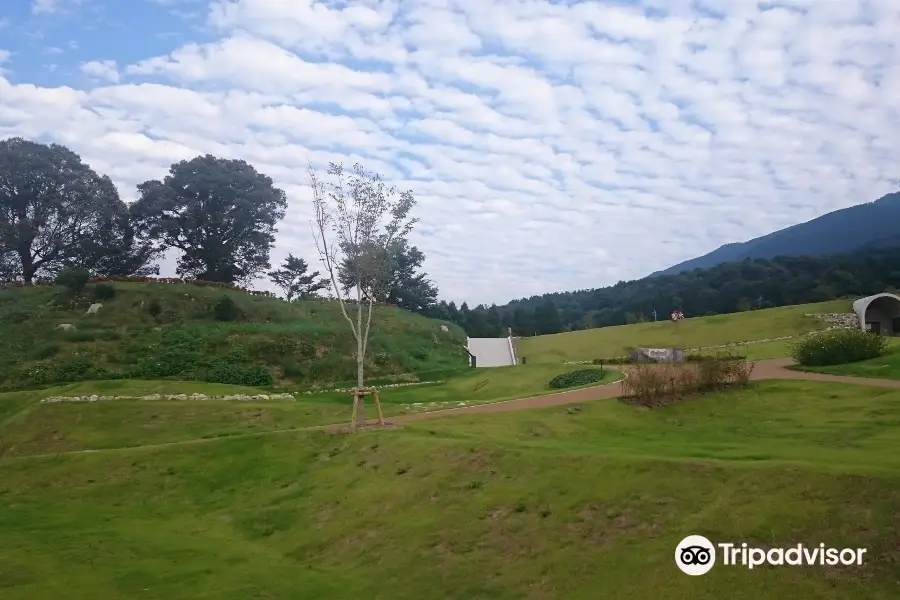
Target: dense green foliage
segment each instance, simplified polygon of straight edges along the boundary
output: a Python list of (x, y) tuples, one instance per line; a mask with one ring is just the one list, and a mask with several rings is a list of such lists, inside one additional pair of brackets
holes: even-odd
[(110, 179), (95, 172), (68, 148), (55, 144), (41, 144), (20, 138), (0, 139), (0, 283), (20, 277), (29, 283), (40, 276), (51, 277), (67, 266), (91, 266), (94, 273), (103, 275), (145, 272), (154, 256), (154, 249), (135, 241), (130, 222), (129, 207), (120, 199), (117, 189)]
[(322, 277), (319, 271), (308, 272), (309, 266), (304, 259), (288, 254), (280, 267), (268, 273), (269, 278), (282, 292), (287, 301), (298, 299), (305, 300), (315, 298), (320, 290), (327, 289), (330, 284), (327, 278)]
[[(347, 381), (355, 378), (355, 342), (335, 302), (322, 300), (292, 302), (213, 287), (151, 283), (91, 283), (78, 295), (58, 285), (0, 289), (0, 388), (46, 385), (62, 382), (122, 378), (152, 379), (173, 378), (255, 386), (294, 385)], [(449, 333), (440, 330), (441, 323), (395, 308), (379, 307), (373, 323), (366, 369), (375, 377), (467, 366), (463, 332), (454, 326)], [(97, 315), (85, 315), (87, 309), (101, 295), (104, 304)], [(72, 324), (75, 329), (56, 329), (61, 324)]]
[(441, 303), (427, 314), (459, 324), (472, 337), (492, 337), (505, 334), (509, 327), (518, 337), (653, 321), (655, 310), (657, 320), (666, 321), (672, 308), (680, 307), (688, 317), (720, 314), (862, 296), (900, 288), (900, 247), (867, 250), (848, 255), (827, 257), (780, 257), (770, 260), (749, 260), (676, 275), (651, 277), (617, 284), (607, 288), (548, 294), (515, 301), (503, 306), (472, 307)]
[(173, 164), (164, 180), (149, 180), (137, 186), (141, 197), (131, 207), (139, 235), (162, 250), (173, 248), (181, 250), (177, 270), (178, 275), (210, 281), (225, 282), (249, 281), (269, 267), (269, 253), (274, 241), (277, 222), (285, 216), (287, 201), (285, 192), (273, 185), (273, 180), (242, 160), (232, 160), (206, 155)]
[(887, 347), (888, 341), (886, 337), (856, 329), (835, 329), (805, 337), (789, 345), (791, 354), (797, 363), (803, 366), (823, 366), (845, 364), (875, 358), (883, 354)]
[(605, 371), (601, 368), (591, 368), (587, 369), (583, 369), (561, 374), (551, 379), (548, 385), (553, 389), (561, 389), (585, 385), (602, 381), (605, 375)]

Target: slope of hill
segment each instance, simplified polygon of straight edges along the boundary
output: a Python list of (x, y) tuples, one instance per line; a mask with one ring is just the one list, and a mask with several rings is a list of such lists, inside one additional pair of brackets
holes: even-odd
[[(255, 386), (310, 384), (352, 380), (355, 376), (354, 341), (336, 303), (328, 301), (286, 302), (276, 298), (250, 295), (243, 292), (188, 285), (151, 283), (92, 284), (74, 299), (60, 286), (40, 286), (0, 290), (0, 389), (74, 381), (126, 377), (142, 379), (173, 378)], [(389, 307), (378, 308), (370, 339), (368, 372), (372, 377), (466, 366), (465, 335), (457, 326), (448, 325), (449, 332), (442, 331), (441, 322)], [(96, 316), (85, 314), (92, 302), (103, 302)], [(231, 298), (236, 310), (221, 309), (222, 298)], [(67, 331), (56, 328), (63, 323), (75, 326)]]
[(651, 275), (673, 275), (687, 271), (710, 268), (724, 263), (741, 261), (750, 258), (770, 259), (779, 256), (825, 256), (843, 254), (866, 248), (876, 248), (900, 245), (900, 192), (894, 192), (874, 201), (831, 212), (810, 221), (792, 226), (745, 242), (727, 244), (705, 255), (675, 265)]
[(676, 323), (668, 320), (628, 325), (599, 328), (525, 338), (521, 340), (519, 354), (527, 358), (528, 363), (541, 362), (580, 361), (623, 356), (632, 348), (640, 347), (663, 348), (668, 347), (691, 348), (781, 337), (805, 333), (828, 327), (829, 323), (819, 318), (805, 315), (812, 314), (852, 312), (851, 302), (843, 300), (821, 303), (790, 306), (728, 314), (685, 319)]
[[(764, 598), (897, 600), (897, 514), (900, 509), (900, 391), (816, 382), (778, 381), (645, 412), (615, 401), (587, 403), (575, 415), (562, 408), (441, 419), (358, 436), (335, 436), (322, 432), (264, 433), (238, 438), (216, 438), (218, 416), (209, 410), (210, 427), (198, 421), (189, 433), (208, 442), (0, 460), (0, 583), (4, 600), (32, 600), (41, 598), (245, 600), (249, 599), (342, 600), (349, 598), (478, 600), (593, 600), (597, 599), (756, 600)], [(680, 574), (672, 560), (677, 543), (688, 533), (759, 548), (817, 546), (867, 548), (861, 566), (739, 567), (717, 566), (700, 578)], [(71, 406), (72, 424), (101, 433), (111, 420), (91, 417), (114, 406)], [(129, 445), (153, 444), (159, 428), (135, 428)], [(31, 436), (44, 420), (16, 424)]]

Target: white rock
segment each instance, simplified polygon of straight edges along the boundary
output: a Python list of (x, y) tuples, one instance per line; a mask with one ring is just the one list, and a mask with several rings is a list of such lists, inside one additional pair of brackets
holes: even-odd
[(75, 325), (68, 323), (65, 323), (57, 325), (55, 329), (67, 331), (76, 329)]
[(86, 315), (95, 315), (98, 313), (99, 309), (103, 307), (102, 303), (93, 303), (91, 305), (86, 313)]

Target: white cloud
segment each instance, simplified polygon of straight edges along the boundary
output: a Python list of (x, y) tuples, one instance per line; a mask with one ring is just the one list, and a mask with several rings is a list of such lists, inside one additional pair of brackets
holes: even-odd
[(31, 0), (31, 12), (36, 15), (45, 15), (57, 13), (77, 6), (83, 4), (85, 0)]
[(80, 68), (83, 73), (93, 78), (99, 79), (114, 83), (118, 83), (120, 78), (115, 60), (93, 60), (81, 64)]
[(55, 12), (59, 8), (60, 0), (32, 0), (32, 12), (35, 14), (42, 14)]
[(536, 293), (598, 286), (640, 276), (729, 242), (746, 239), (840, 208), (873, 199), (895, 188), (900, 147), (900, 5), (890, 0), (845, 0), (841, 2), (725, 0), (649, 0), (634, 6), (584, 2), (448, 0), (216, 0), (204, 3), (212, 36), (134, 61), (95, 60), (82, 65), (83, 72), (104, 82), (81, 89), (14, 84), (0, 77), (0, 134), (49, 139), (67, 144), (116, 181), (126, 199), (133, 199), (135, 183), (162, 176), (171, 162), (205, 152), (244, 158), (274, 178), (291, 196), (291, 207), (279, 233), (275, 261), (290, 251), (313, 258), (304, 170), (306, 162), (358, 161), (417, 193), (422, 224), (413, 240), (427, 253), (427, 268), (447, 298), (497, 302)]

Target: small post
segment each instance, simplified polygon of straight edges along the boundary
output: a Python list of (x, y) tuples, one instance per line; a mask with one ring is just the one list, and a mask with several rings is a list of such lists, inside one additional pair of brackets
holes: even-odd
[(351, 419), (351, 430), (356, 432), (357, 426), (358, 410), (359, 404), (359, 400), (358, 395), (356, 389), (352, 393), (353, 399), (353, 403)]
[(379, 425), (383, 427), (385, 426), (382, 410), (380, 402), (380, 396), (379, 392), (377, 388), (372, 388), (372, 394), (373, 394), (378, 416), (379, 421)]

